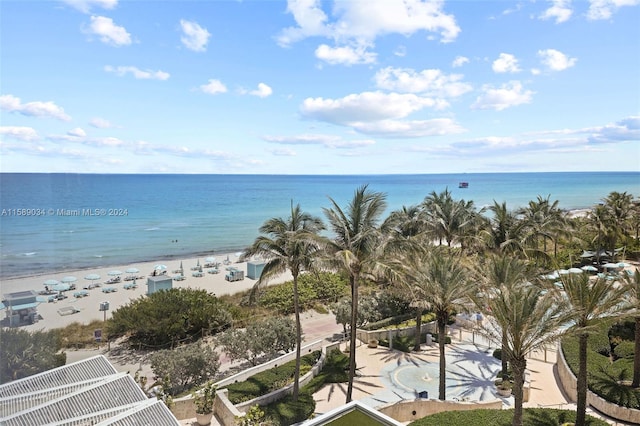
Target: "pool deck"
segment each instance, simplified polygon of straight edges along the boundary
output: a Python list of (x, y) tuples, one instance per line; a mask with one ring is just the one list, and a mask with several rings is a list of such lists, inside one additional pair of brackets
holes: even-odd
[[(405, 379), (409, 376), (427, 366), (428, 375), (438, 371), (439, 360), (437, 343), (431, 346), (423, 345), (420, 352), (406, 353), (382, 347), (370, 348), (365, 344), (360, 344), (356, 349), (357, 367), (357, 376), (354, 381), (353, 398), (373, 408), (398, 401), (417, 398), (417, 393), (422, 390), (428, 390), (430, 399), (438, 398), (438, 376), (427, 378), (429, 383)], [(447, 400), (490, 401), (497, 399), (503, 400), (503, 408), (511, 408), (513, 404), (513, 397), (505, 398), (496, 394), (493, 382), (500, 367), (500, 361), (492, 357), (493, 348), (480, 344), (473, 344), (468, 341), (458, 341), (454, 339), (451, 345), (447, 345), (446, 351), (447, 369)], [(576, 410), (575, 403), (569, 402), (559, 387), (555, 368), (556, 356), (555, 350), (536, 354), (527, 360), (527, 378), (530, 384), (530, 397), (523, 407), (541, 407)], [(316, 414), (321, 414), (345, 404), (347, 383), (327, 385), (314, 394), (316, 402)], [(610, 421), (588, 408), (588, 414), (602, 418), (612, 424), (622, 424)], [(403, 369), (408, 369), (409, 374), (404, 374)], [(412, 366), (419, 370), (411, 371)]]

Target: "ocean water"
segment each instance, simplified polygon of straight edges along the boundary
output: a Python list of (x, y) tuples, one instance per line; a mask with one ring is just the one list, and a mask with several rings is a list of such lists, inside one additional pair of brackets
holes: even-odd
[[(299, 203), (303, 210), (324, 218), (322, 209), (330, 206), (329, 196), (343, 208), (358, 187), (367, 184), (373, 190), (387, 194), (388, 211), (419, 203), (432, 191), (450, 190), (454, 197), (473, 201), (478, 208), (497, 202), (506, 202), (509, 208), (521, 207), (540, 196), (558, 200), (562, 209), (579, 209), (593, 207), (612, 191), (627, 192), (640, 197), (640, 172), (585, 172), (572, 173), (449, 174), (340, 176), (248, 175), (178, 175), (22, 174), (0, 173), (0, 278), (4, 278), (80, 268), (100, 267), (152, 260), (191, 257), (195, 255), (238, 251), (250, 244), (258, 234), (258, 228), (267, 218), (288, 216), (291, 202)], [(460, 181), (470, 182), (468, 189), (457, 188)]]

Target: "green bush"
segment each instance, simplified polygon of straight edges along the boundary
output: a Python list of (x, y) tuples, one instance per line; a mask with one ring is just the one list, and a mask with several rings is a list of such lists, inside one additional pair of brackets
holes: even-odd
[[(513, 409), (498, 410), (478, 409), (480, 410), (460, 411), (450, 411), (431, 415), (410, 423), (410, 426), (438, 426), (442, 425), (453, 426), (483, 425), (500, 426), (511, 426), (513, 417)], [(523, 416), (523, 426), (554, 426), (575, 421), (575, 411), (544, 408), (525, 408)], [(608, 426), (605, 421), (587, 415), (586, 424), (590, 426)]]
[(635, 351), (635, 343), (631, 341), (623, 341), (616, 346), (614, 350), (614, 354), (616, 359), (633, 359)]
[[(433, 341), (434, 343), (438, 343), (438, 334), (436, 333), (435, 332), (432, 336)], [(450, 336), (445, 336), (445, 344), (451, 344), (452, 341)]]
[(502, 360), (502, 349), (500, 348), (498, 348), (493, 351), (493, 357), (499, 360)]
[(328, 383), (343, 383), (348, 381), (349, 356), (338, 349), (333, 349), (328, 355), (323, 368), (320, 373), (309, 382), (303, 389), (304, 392), (312, 394), (318, 391), (323, 386)]
[[(622, 357), (612, 362), (610, 355), (610, 350), (608, 333), (609, 325), (603, 324), (589, 336), (587, 351), (588, 389), (610, 402), (631, 408), (640, 409), (640, 391), (622, 383), (632, 370), (633, 348), (630, 353), (624, 346), (619, 351), (632, 358)], [(573, 335), (562, 339), (561, 349), (569, 367), (573, 373), (577, 376), (579, 363), (578, 348), (578, 338)]]
[(365, 330), (378, 330), (387, 328), (390, 326), (401, 324), (401, 323), (414, 317), (413, 313), (407, 313), (409, 314), (400, 315), (383, 319), (378, 321), (372, 322), (367, 324), (362, 327)]
[[(234, 404), (245, 402), (266, 394), (276, 389), (276, 383), (279, 388), (287, 384), (292, 382), (295, 370), (295, 359), (284, 364), (256, 374), (245, 381), (232, 384), (226, 387), (228, 390), (228, 398)], [(309, 371), (312, 366), (316, 363), (320, 355), (320, 351), (315, 351), (310, 354), (306, 355), (301, 358), (301, 375)]]
[(292, 425), (303, 421), (307, 419), (314, 413), (316, 405), (312, 395), (307, 393), (301, 392), (296, 402), (292, 401), (292, 396), (288, 395), (281, 400), (273, 403), (264, 407), (266, 417), (270, 419), (276, 424), (284, 426)]

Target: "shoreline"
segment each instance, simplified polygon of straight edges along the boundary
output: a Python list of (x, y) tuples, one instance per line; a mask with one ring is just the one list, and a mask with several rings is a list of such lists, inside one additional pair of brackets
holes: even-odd
[[(247, 246), (236, 247), (238, 248), (231, 247), (221, 248), (217, 249), (213, 248), (207, 251), (198, 251), (186, 253), (161, 255), (130, 260), (125, 264), (149, 263), (154, 262), (170, 262), (210, 256), (218, 257), (228, 255), (232, 256), (237, 252), (241, 252), (245, 250)], [(89, 271), (101, 268), (116, 268), (121, 266), (124, 262), (112, 261), (113, 262), (99, 264), (99, 261), (93, 265), (73, 267), (73, 266), (58, 268), (52, 265), (48, 270), (46, 267), (38, 267), (43, 270), (33, 271), (19, 275), (13, 275), (10, 273), (5, 276), (2, 272), (5, 268), (0, 268), (0, 287), (3, 281), (18, 279), (24, 279), (36, 276), (43, 276), (53, 274), (63, 274), (81, 271)], [(571, 218), (585, 217), (593, 208), (593, 206), (588, 208), (577, 208), (562, 210)]]

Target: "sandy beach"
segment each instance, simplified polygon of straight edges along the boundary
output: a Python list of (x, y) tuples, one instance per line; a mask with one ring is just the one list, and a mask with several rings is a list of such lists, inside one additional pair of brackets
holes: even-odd
[[(99, 310), (101, 302), (109, 302), (109, 309), (106, 313), (107, 319), (112, 311), (147, 293), (147, 277), (153, 273), (155, 266), (161, 264), (166, 266), (168, 275), (173, 276), (182, 263), (186, 279), (182, 281), (173, 281), (173, 288), (193, 288), (204, 289), (211, 293), (218, 295), (232, 294), (252, 288), (257, 281), (247, 277), (247, 262), (239, 262), (237, 254), (225, 253), (214, 256), (220, 264), (218, 275), (207, 273), (207, 268), (203, 268), (203, 277), (194, 277), (191, 268), (205, 264), (205, 258), (191, 258), (179, 260), (137, 263), (124, 265), (82, 270), (68, 271), (10, 279), (5, 279), (0, 282), (0, 294), (4, 295), (15, 292), (29, 290), (41, 291), (45, 289), (44, 282), (50, 279), (60, 280), (68, 275), (77, 277), (76, 289), (65, 292), (67, 298), (53, 302), (43, 302), (37, 308), (40, 318), (36, 323), (20, 327), (29, 331), (61, 328), (73, 322), (88, 323), (94, 320), (104, 320), (105, 314)], [(83, 290), (83, 286), (93, 282), (84, 278), (90, 274), (97, 274), (101, 278), (95, 281), (103, 286), (87, 290), (88, 296), (78, 298), (74, 297), (74, 293)], [(226, 266), (235, 267), (244, 272), (245, 276), (244, 280), (231, 282), (225, 280)], [(140, 271), (134, 275), (144, 278), (136, 280), (137, 289), (125, 289), (125, 285), (132, 282), (123, 280), (129, 275), (125, 271), (130, 268), (136, 268)], [(110, 277), (108, 273), (115, 270), (122, 271), (121, 282), (114, 284), (104, 284)], [(285, 274), (270, 281), (269, 285), (284, 282), (291, 279), (290, 274)], [(58, 310), (71, 307), (79, 312), (68, 315), (61, 315)], [(106, 293), (102, 291), (106, 287), (114, 287), (116, 291)], [(222, 264), (228, 257), (230, 265)]]

